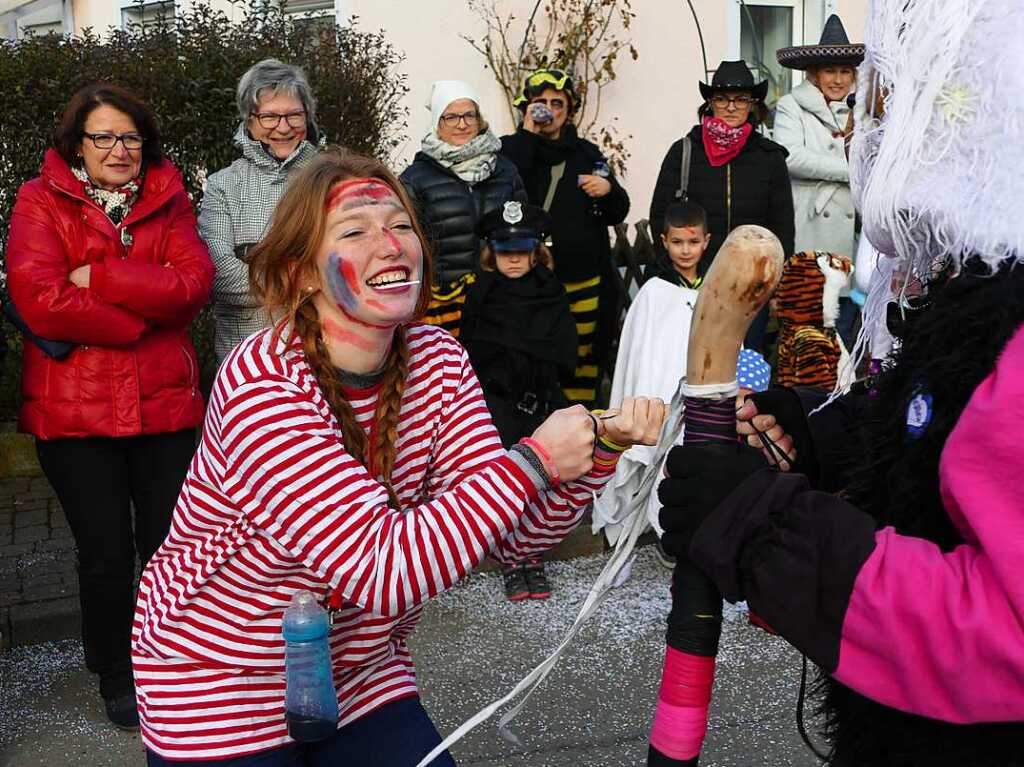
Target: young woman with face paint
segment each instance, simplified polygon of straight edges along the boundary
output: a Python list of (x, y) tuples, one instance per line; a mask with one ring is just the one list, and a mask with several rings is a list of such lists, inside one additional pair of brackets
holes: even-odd
[[(454, 584), (490, 554), (502, 562), (517, 561), (552, 547), (576, 525), (593, 494), (605, 484), (626, 445), (656, 440), (665, 412), (661, 401), (630, 400), (605, 420), (596, 420), (581, 407), (554, 412), (525, 442), (503, 450), (466, 352), (446, 331), (417, 322), (429, 300), (430, 255), (404, 189), (380, 163), (350, 154), (324, 153), (303, 170), (284, 195), (265, 238), (252, 254), (253, 289), (278, 323), (242, 343), (225, 359), (215, 383), (201, 445), (186, 480), (168, 537), (141, 578), (132, 655), (150, 766), (185, 760), (201, 765), (280, 765), (375, 764), (412, 767), (441, 740), (420, 704), (407, 641), (424, 601)], [(331, 655), (339, 708), (338, 731), (324, 741), (299, 744), (289, 739), (286, 718), (282, 612), (298, 590), (310, 591), (332, 612)], [(447, 754), (434, 764), (453, 765)]]

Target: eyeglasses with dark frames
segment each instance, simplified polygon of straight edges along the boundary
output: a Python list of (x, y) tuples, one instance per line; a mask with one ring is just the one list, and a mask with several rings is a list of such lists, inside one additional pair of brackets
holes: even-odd
[(731, 97), (723, 94), (716, 94), (712, 96), (711, 100), (714, 105), (723, 108), (732, 105), (739, 107), (745, 107), (751, 105), (754, 101), (753, 97), (746, 95), (740, 95)]
[(306, 126), (307, 122), (305, 110), (283, 114), (270, 112), (261, 112), (263, 113), (252, 112), (251, 115), (256, 118), (259, 125), (266, 130), (272, 130), (277, 128), (283, 119), (290, 128), (300, 128)]
[(451, 113), (443, 114), (440, 119), (447, 127), (451, 128), (455, 127), (463, 120), (468, 127), (475, 126), (479, 120), (479, 114), (474, 111), (469, 111), (461, 114)]
[(127, 133), (118, 135), (109, 133), (91, 133), (83, 132), (83, 135), (89, 139), (97, 149), (110, 150), (114, 148), (120, 141), (126, 150), (132, 151), (141, 149), (145, 141), (144, 137), (140, 134), (136, 133)]

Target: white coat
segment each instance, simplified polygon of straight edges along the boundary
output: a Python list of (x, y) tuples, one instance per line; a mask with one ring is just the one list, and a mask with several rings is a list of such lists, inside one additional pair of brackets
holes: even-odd
[[(693, 310), (698, 294), (696, 290), (672, 284), (659, 278), (652, 278), (645, 283), (630, 306), (620, 338), (610, 401), (618, 403), (626, 396), (659, 397), (667, 403), (671, 401), (686, 371), (687, 349)], [(656, 448), (637, 445), (624, 454), (619, 462), (614, 476), (595, 503), (592, 514), (592, 532), (596, 534), (603, 529), (610, 544), (616, 542), (631, 511), (633, 498), (642, 481), (644, 472), (655, 456)], [(646, 501), (646, 512), (650, 525), (661, 535), (658, 517), (660, 505), (655, 492)]]
[(821, 91), (807, 79), (778, 101), (772, 138), (788, 150), (787, 165), (792, 182), (795, 214), (795, 252), (811, 250), (830, 252), (854, 258), (854, 207), (849, 185), (849, 166), (841, 133), (847, 122), (849, 109), (845, 101), (827, 103)]

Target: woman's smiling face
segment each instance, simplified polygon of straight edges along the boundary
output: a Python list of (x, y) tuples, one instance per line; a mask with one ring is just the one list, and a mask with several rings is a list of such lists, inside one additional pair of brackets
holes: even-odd
[(363, 178), (344, 181), (335, 186), (329, 198), (325, 232), (317, 262), (322, 290), (317, 296), (321, 318), (339, 313), (357, 326), (379, 329), (397, 326), (414, 316), (421, 287), (423, 260), (422, 246), (413, 226), (411, 216), (393, 190), (384, 181)]

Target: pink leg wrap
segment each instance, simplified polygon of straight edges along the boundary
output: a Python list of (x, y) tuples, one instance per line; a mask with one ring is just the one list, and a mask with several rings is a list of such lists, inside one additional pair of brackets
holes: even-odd
[(708, 712), (714, 678), (715, 661), (713, 657), (695, 656), (667, 647), (658, 704), (655, 714), (650, 741), (651, 745), (664, 755), (672, 759), (683, 761), (695, 758), (699, 755), (708, 725)]

